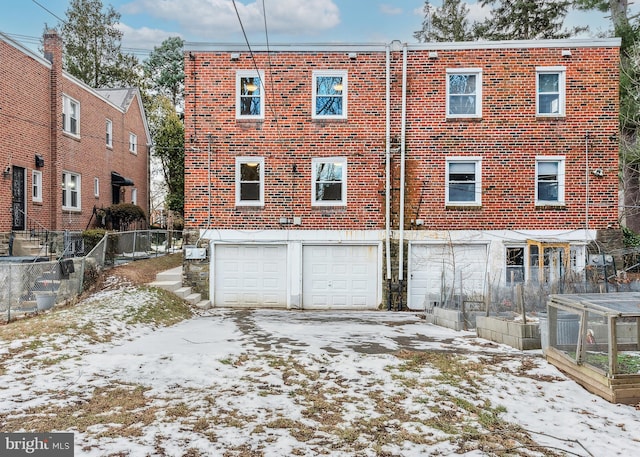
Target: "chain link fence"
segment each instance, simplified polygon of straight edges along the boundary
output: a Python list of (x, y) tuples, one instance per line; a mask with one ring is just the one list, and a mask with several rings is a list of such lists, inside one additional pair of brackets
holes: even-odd
[(77, 297), (86, 289), (95, 283), (105, 269), (135, 260), (146, 259), (182, 251), (182, 232), (159, 230), (135, 230), (137, 231), (109, 233), (86, 253), (84, 241), (79, 233), (67, 233), (60, 236), (50, 235), (49, 239), (51, 252), (59, 253), (56, 260), (48, 261), (43, 256), (36, 256), (32, 259), (21, 258), (14, 263), (9, 256), (0, 263), (0, 315), (7, 321), (25, 314), (46, 310), (58, 303), (64, 303)]

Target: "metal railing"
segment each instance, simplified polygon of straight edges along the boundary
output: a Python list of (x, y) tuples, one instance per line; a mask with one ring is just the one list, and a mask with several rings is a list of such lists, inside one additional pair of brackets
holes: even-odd
[(159, 230), (137, 230), (130, 232), (121, 232), (107, 233), (88, 253), (84, 253), (84, 243), (80, 244), (76, 236), (60, 237), (61, 249), (54, 251), (59, 253), (57, 261), (41, 261), (43, 257), (37, 257), (32, 261), (14, 264), (9, 257), (0, 262), (0, 316), (4, 316), (7, 322), (18, 316), (48, 309), (56, 303), (63, 303), (76, 297), (95, 282), (106, 268), (136, 260), (160, 256), (182, 251), (182, 232)]

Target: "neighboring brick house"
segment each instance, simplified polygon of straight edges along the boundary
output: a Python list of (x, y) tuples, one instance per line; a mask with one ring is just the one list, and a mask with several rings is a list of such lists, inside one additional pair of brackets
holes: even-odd
[(185, 228), (196, 235), (190, 242), (207, 248), (207, 258), (187, 252), (187, 280), (209, 294), (215, 306), (266, 306), (311, 309), (375, 309), (388, 303), (391, 290), (404, 294), (411, 310), (441, 304), (448, 296), (461, 295), (467, 300), (482, 300), (487, 290), (525, 282), (552, 282), (572, 272), (583, 273), (588, 259), (587, 246), (604, 230), (618, 227), (618, 39), (567, 40), (368, 45), (284, 45), (271, 47), (187, 44), (185, 48)]
[(40, 57), (0, 32), (0, 117), (3, 125), (0, 131), (0, 164), (4, 185), (0, 187), (0, 232), (19, 231), (28, 229), (67, 230), (83, 230), (95, 224), (94, 209), (121, 202), (134, 202), (148, 212), (149, 154), (150, 136), (138, 89), (93, 89), (62, 70), (62, 41), (55, 31), (44, 35), (45, 58)]

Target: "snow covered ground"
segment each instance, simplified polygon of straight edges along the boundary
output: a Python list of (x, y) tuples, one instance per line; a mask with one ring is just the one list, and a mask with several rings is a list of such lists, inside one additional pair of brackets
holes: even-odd
[[(366, 312), (307, 312), (264, 310), (211, 310), (169, 327), (133, 321), (133, 316), (158, 299), (157, 291), (114, 281), (106, 289), (73, 306), (55, 310), (28, 320), (0, 327), (0, 423), (2, 431), (75, 432), (75, 456), (330, 456), (523, 455), (632, 456), (640, 450), (640, 411), (637, 407), (612, 404), (586, 391), (543, 360), (540, 351), (523, 352), (477, 338), (474, 333), (449, 330), (428, 324), (412, 313)], [(21, 328), (19, 336), (10, 327)], [(27, 324), (37, 330), (25, 331)]]

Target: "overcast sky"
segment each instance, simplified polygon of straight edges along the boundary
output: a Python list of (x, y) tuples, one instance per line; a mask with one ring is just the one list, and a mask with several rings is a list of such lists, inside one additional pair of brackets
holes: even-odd
[[(266, 11), (266, 27), (269, 43), (342, 42), (364, 43), (373, 42), (389, 42), (395, 39), (414, 43), (413, 32), (421, 28), (425, 0), (237, 0), (235, 4), (250, 41), (257, 44), (264, 43), (266, 39), (263, 6)], [(124, 33), (122, 45), (126, 48), (150, 50), (169, 36), (179, 36), (190, 42), (240, 42), (244, 40), (233, 0), (103, 0), (103, 4), (112, 5), (121, 15), (121, 28)], [(0, 0), (0, 30), (27, 45), (37, 48), (37, 43), (45, 25), (54, 26), (64, 19), (69, 0)], [(592, 34), (607, 31), (610, 22), (601, 13), (571, 13), (567, 25), (590, 24)], [(476, 1), (468, 1), (471, 19), (481, 19), (485, 14)], [(439, 6), (442, 0), (432, 0), (433, 6)]]

